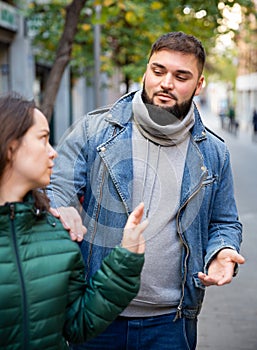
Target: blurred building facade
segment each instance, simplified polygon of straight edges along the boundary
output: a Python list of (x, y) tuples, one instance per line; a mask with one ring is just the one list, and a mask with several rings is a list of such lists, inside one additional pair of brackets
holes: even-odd
[[(247, 25), (243, 22), (237, 42), (239, 47), (238, 66), (238, 76), (236, 80), (236, 114), (240, 122), (240, 127), (252, 130), (252, 122), (253, 110), (257, 108), (257, 28), (256, 13), (252, 13), (249, 17), (249, 25), (247, 21)], [(257, 1), (255, 0), (256, 11), (257, 11)]]
[[(23, 16), (21, 11), (12, 3), (8, 1), (0, 1), (0, 93), (4, 93), (10, 91), (18, 92), (28, 99), (34, 98), (39, 101), (49, 71), (49, 67), (43, 67), (33, 60), (34, 58), (31, 44), (31, 40), (28, 34), (28, 28), (26, 20)], [(59, 90), (54, 113), (54, 117), (51, 124), (52, 136), (52, 142), (56, 143), (60, 139), (61, 135), (70, 124), (70, 112), (71, 110), (69, 74), (69, 69), (64, 74), (61, 85)]]
[[(31, 45), (31, 40), (28, 34), (28, 28), (26, 20), (20, 11), (11, 0), (5, 1), (0, 1), (0, 93), (11, 91), (16, 91), (28, 98), (34, 97), (39, 104), (42, 99), (44, 89), (51, 66), (45, 64), (34, 60), (33, 51)], [(257, 28), (256, 17), (252, 13), (250, 29), (242, 26), (238, 40), (239, 49), (238, 68), (238, 76), (236, 82), (236, 117), (240, 123), (240, 127), (245, 128), (252, 128), (252, 114), (255, 107), (257, 110)], [(63, 76), (58, 93), (51, 122), (51, 141), (54, 145), (59, 141), (66, 129), (86, 113), (98, 106), (95, 105), (95, 94), (94, 87), (87, 82), (85, 78), (81, 78), (75, 80), (71, 78), (71, 73), (68, 66)], [(107, 80), (105, 76), (101, 76), (102, 85), (100, 98), (101, 106), (110, 104), (114, 101), (124, 92), (120, 83), (119, 72), (112, 77), (113, 81)], [(218, 87), (214, 85), (209, 85), (208, 90), (212, 92), (210, 96), (216, 96), (217, 98), (212, 100), (212, 109), (218, 114), (222, 108), (226, 108), (225, 101), (218, 99), (219, 93), (223, 96), (229, 96), (228, 87), (219, 85)]]
[(17, 8), (5, 2), (0, 1), (0, 93), (6, 92), (12, 90), (22, 93), (27, 96), (32, 97), (33, 93), (34, 69), (34, 65), (33, 56), (31, 50), (30, 41), (27, 36), (25, 23)]
[[(44, 89), (51, 67), (50, 65), (35, 61), (28, 29), (28, 24), (22, 13), (14, 4), (14, 2), (9, 1), (0, 1), (0, 94), (10, 91), (15, 91), (30, 99), (34, 98), (39, 105), (42, 100), (42, 96)], [(94, 87), (87, 82), (85, 78), (81, 78), (75, 80), (71, 78), (70, 68), (68, 67), (63, 75), (56, 100), (52, 119), (51, 120), (51, 143), (57, 144), (67, 128), (79, 119), (86, 113), (96, 107), (94, 93)], [(107, 105), (120, 96), (119, 84), (108, 81), (108, 85), (105, 77), (101, 76), (103, 88), (101, 88), (100, 97), (101, 106)], [(117, 86), (116, 90), (109, 86)], [(117, 74), (113, 79), (119, 79)]]

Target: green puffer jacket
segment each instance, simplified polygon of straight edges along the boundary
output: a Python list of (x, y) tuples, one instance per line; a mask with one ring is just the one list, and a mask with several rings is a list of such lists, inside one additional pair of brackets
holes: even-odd
[(68, 348), (66, 340), (75, 343), (79, 343), (94, 337), (107, 327), (137, 294), (139, 287), (141, 271), (145, 255), (132, 253), (123, 248), (116, 247), (103, 263), (101, 268), (86, 285), (84, 277), (84, 266), (79, 247), (77, 243), (71, 241), (69, 235), (63, 228), (60, 222), (49, 214), (37, 215), (32, 203), (11, 203), (0, 207), (0, 349), (9, 350), (22, 349), (26, 350), (35, 349), (39, 350), (64, 349)]

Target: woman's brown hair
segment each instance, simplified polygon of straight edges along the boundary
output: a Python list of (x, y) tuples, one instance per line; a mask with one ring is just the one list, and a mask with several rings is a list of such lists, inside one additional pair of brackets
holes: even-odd
[[(17, 149), (21, 143), (23, 137), (31, 126), (34, 124), (34, 109), (37, 108), (34, 100), (27, 100), (19, 94), (15, 92), (11, 92), (0, 96), (0, 133), (1, 137), (0, 148), (0, 181), (7, 166), (11, 165), (11, 161), (8, 156), (8, 152), (10, 145), (14, 140), (18, 142)], [(43, 210), (49, 210), (49, 201), (44, 190), (32, 190), (32, 194), (35, 199), (35, 206), (42, 211)]]

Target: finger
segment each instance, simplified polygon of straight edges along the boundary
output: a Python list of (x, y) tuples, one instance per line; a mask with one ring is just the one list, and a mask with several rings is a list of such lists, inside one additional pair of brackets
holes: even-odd
[(212, 286), (210, 285), (222, 286), (226, 284), (229, 284), (232, 280), (233, 273), (232, 271), (228, 271), (222, 276), (217, 277), (215, 278), (208, 275), (204, 274), (200, 272), (198, 274), (199, 279), (200, 279), (205, 286)]
[(84, 236), (82, 235), (77, 235), (76, 241), (79, 242), (81, 242), (83, 240)]
[(59, 218), (60, 216), (60, 215), (59, 211), (55, 208), (49, 208), (49, 211), (54, 217)]
[(81, 241), (86, 233), (87, 231), (86, 227), (83, 225), (81, 217), (76, 209), (72, 207), (60, 207), (59, 209), (58, 207), (59, 217), (65, 229), (69, 231), (72, 231), (73, 238), (75, 238), (74, 235), (78, 236), (78, 239), (74, 239), (80, 241)]
[(218, 254), (218, 258), (221, 258), (226, 260), (226, 261), (235, 263), (242, 264), (245, 262), (245, 258), (236, 251), (232, 249), (222, 249)]
[(83, 225), (79, 225), (75, 232), (71, 230), (69, 230), (69, 232), (70, 236), (73, 241), (81, 242), (84, 238), (84, 236), (87, 232), (87, 230), (85, 226)]
[(134, 224), (136, 224), (140, 223), (141, 219), (142, 219), (144, 210), (144, 204), (142, 201), (134, 210), (132, 213), (132, 219), (134, 220)]
[(207, 285), (207, 275), (201, 272), (199, 272), (198, 275), (198, 277), (203, 284), (206, 285)]
[(140, 221), (142, 218), (144, 210), (144, 203), (142, 202), (136, 207), (135, 211), (135, 215), (138, 221)]
[(69, 234), (72, 241), (76, 241), (77, 240), (77, 236), (73, 231), (69, 231)]
[(67, 219), (71, 224), (72, 225), (67, 224), (67, 222), (68, 221), (64, 220), (63, 216), (60, 216), (59, 218), (63, 226), (69, 233), (72, 240), (75, 241), (81, 242), (83, 239), (87, 231), (86, 227), (79, 222), (75, 222), (77, 221), (73, 219), (68, 217)]
[(130, 228), (134, 226), (135, 225), (139, 224), (142, 218), (144, 209), (144, 203), (141, 202), (132, 212), (129, 216), (127, 222), (125, 226), (125, 228)]
[(82, 224), (82, 221), (80, 216), (76, 216), (74, 217), (70, 217), (69, 220), (70, 224), (71, 222), (72, 231), (76, 233), (79, 236), (83, 238), (83, 236), (87, 231), (86, 227)]
[(68, 224), (64, 219), (62, 215), (59, 215), (59, 218), (64, 228), (68, 231), (72, 230), (71, 229), (71, 226), (69, 225)]
[(237, 253), (235, 259), (234, 257), (233, 261), (239, 264), (244, 264), (245, 262), (245, 258), (241, 255)]
[(198, 275), (198, 277), (204, 285), (208, 287), (208, 286), (215, 285), (217, 284), (217, 280), (212, 277), (211, 277), (208, 275), (201, 272), (199, 272)]
[(82, 224), (82, 222), (81, 218), (78, 213), (75, 209), (70, 207), (70, 208), (61, 207), (59, 208), (50, 208), (50, 210), (49, 210), (55, 217), (59, 218), (64, 228), (69, 232), (70, 238), (74, 241), (81, 242), (83, 239), (87, 231), (86, 227)]
[(83, 224), (82, 227), (82, 232), (77, 234), (77, 241), (80, 242), (84, 239), (84, 235), (87, 233), (87, 229), (86, 228)]

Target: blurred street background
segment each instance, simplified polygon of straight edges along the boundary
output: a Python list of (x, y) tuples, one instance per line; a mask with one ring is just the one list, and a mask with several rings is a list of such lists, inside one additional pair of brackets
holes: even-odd
[(200, 0), (189, 1), (151, 0), (144, 1), (132, 0), (127, 1), (115, 0), (34, 0), (0, 0), (0, 93), (12, 90), (19, 92), (27, 98), (34, 98), (49, 121), (51, 130), (51, 143), (56, 145), (66, 130), (82, 116), (93, 109), (110, 104), (125, 93), (140, 88), (152, 43), (161, 35), (169, 31), (182, 31), (196, 36), (202, 43), (206, 51), (207, 57), (204, 72), (206, 82), (199, 98), (215, 114), (233, 120), (243, 130), (252, 129), (253, 113), (257, 106), (257, 0), (229, 0), (204, 2)]
[(199, 337), (198, 350), (257, 350), (257, 222), (257, 146), (253, 134), (253, 113), (257, 106), (257, 0), (190, 1), (150, 0), (145, 1), (131, 0), (62, 0), (56, 1), (0, 0), (0, 94), (9, 91), (16, 91), (28, 98), (34, 98), (49, 121), (51, 132), (50, 142), (55, 146), (68, 128), (86, 113), (98, 107), (111, 104), (123, 94), (139, 88), (152, 43), (161, 35), (169, 31), (182, 31), (194, 35), (203, 42), (207, 55), (207, 60), (204, 72), (205, 84), (200, 96), (195, 99), (200, 108), (205, 123), (225, 140), (230, 150), (234, 174), (235, 190), (241, 220), (244, 226), (242, 253), (247, 261), (240, 269), (239, 274), (230, 285), (221, 288), (213, 287), (208, 288), (199, 321)]
[(256, 184), (257, 176), (257, 144), (252, 139), (252, 132), (238, 131), (237, 136), (225, 130), (222, 130), (221, 125), (220, 118), (213, 114), (208, 110), (202, 109), (203, 118), (207, 126), (222, 137), (228, 146), (230, 151), (233, 170), (236, 196), (240, 217), (243, 224), (243, 242), (241, 252), (246, 259), (246, 263), (240, 267), (238, 276), (234, 278), (231, 284), (223, 287), (211, 287), (207, 288), (206, 295), (199, 321), (199, 333), (198, 350), (256, 350), (257, 348), (257, 278), (256, 279), (257, 261), (256, 245), (257, 229), (256, 221), (257, 215), (257, 188)]

